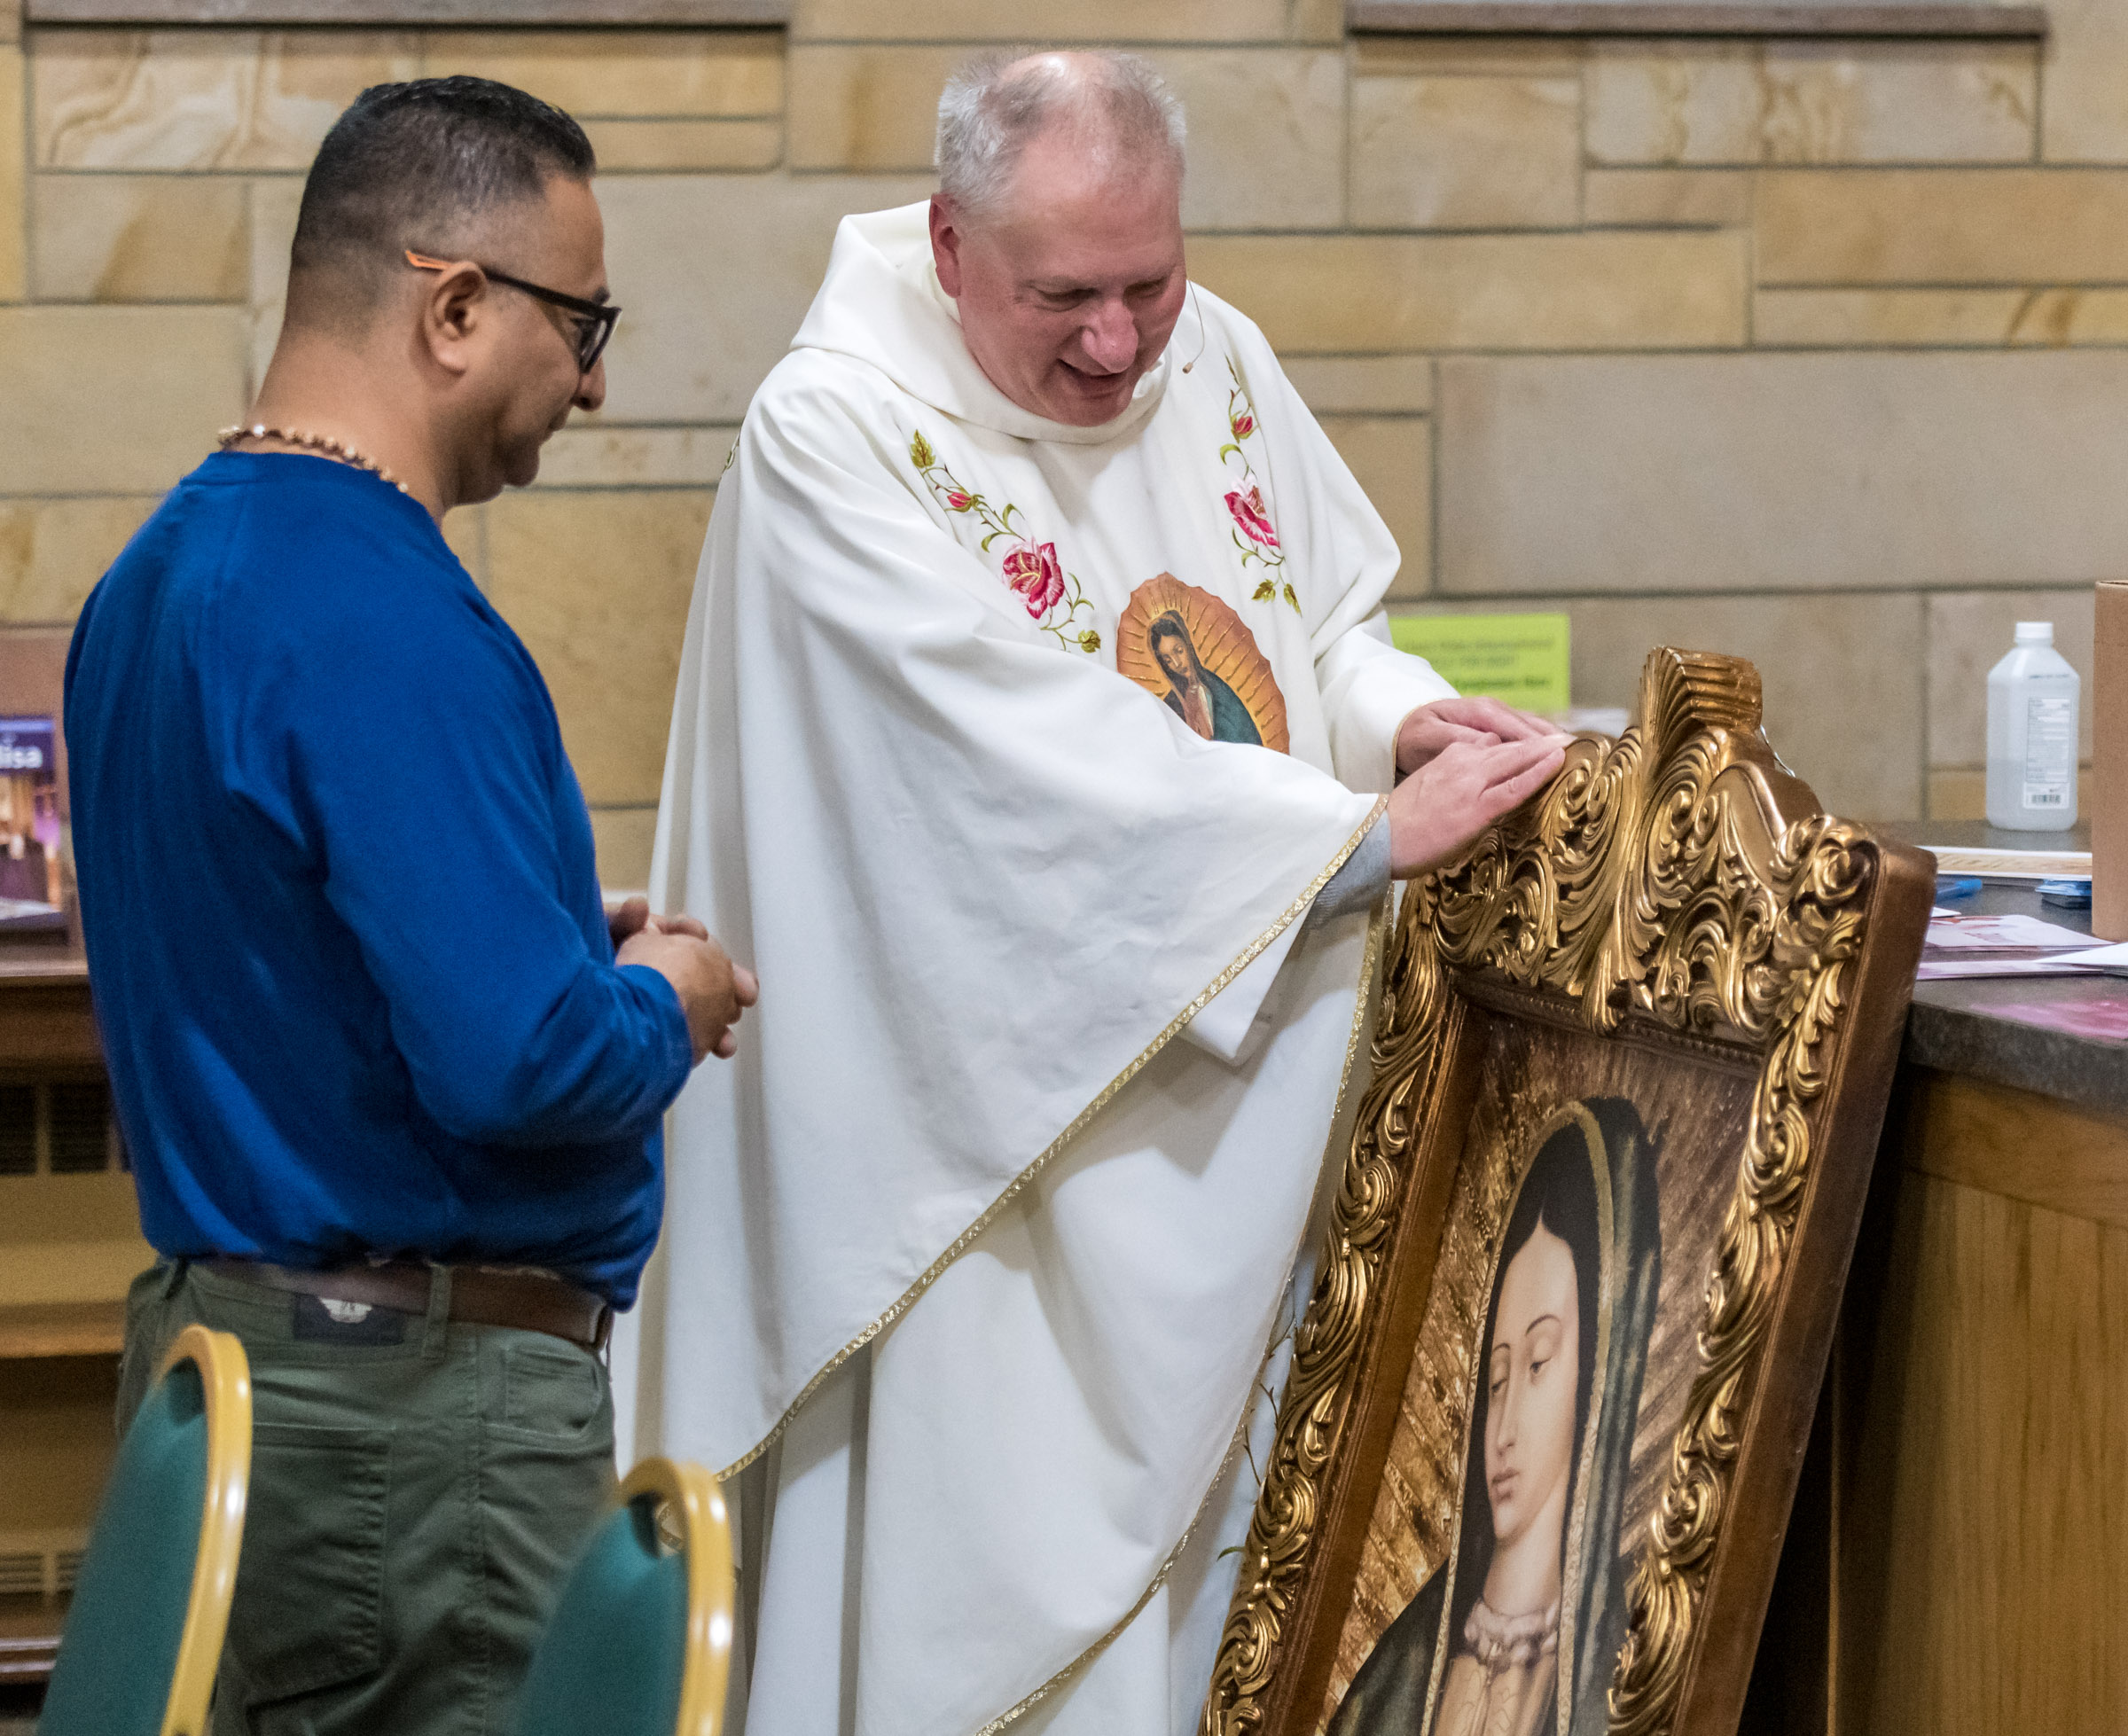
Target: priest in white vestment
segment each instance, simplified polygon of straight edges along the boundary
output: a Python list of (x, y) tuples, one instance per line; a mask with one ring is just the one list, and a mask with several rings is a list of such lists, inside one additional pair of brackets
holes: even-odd
[(1248, 320), (1184, 277), (1180, 108), (1147, 66), (1125, 56), (1074, 53), (977, 64), (947, 88), (936, 201), (846, 220), (810, 314), (750, 406), (717, 497), (687, 629), (653, 870), (653, 897), (700, 914), (762, 983), (747, 1042), (730, 1067), (698, 1075), (673, 1114), (666, 1243), (614, 1361), (628, 1451), (692, 1458), (730, 1475), (744, 1563), (731, 1724), (752, 1736), (971, 1736), (1003, 1729), (1168, 1736), (1197, 1720), (1254, 1491), (1244, 1427), (1262, 1399), (1335, 1120), (1363, 1082), (1365, 994), (1391, 880), (1446, 857), (1550, 778), (1561, 743), (1538, 720), (1452, 690), (1390, 642), (1381, 602), (1399, 562), (1394, 542)]

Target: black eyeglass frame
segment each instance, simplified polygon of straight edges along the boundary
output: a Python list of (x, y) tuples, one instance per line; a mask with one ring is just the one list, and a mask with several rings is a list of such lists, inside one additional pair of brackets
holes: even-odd
[[(578, 317), (576, 350), (580, 376), (588, 374), (597, 364), (614, 332), (622, 310), (619, 305), (577, 297), (505, 274), (479, 262), (467, 262), (473, 264), (488, 278)], [(454, 262), (405, 251), (408, 264), (423, 270), (448, 270)]]

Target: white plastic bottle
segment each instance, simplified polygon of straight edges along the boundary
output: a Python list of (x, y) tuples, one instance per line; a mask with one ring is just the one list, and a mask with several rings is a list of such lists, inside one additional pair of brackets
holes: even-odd
[(2080, 680), (2072, 666), (2053, 648), (2053, 623), (2022, 622), (2016, 624), (2014, 649), (1995, 665), (1988, 676), (1986, 813), (1990, 825), (2011, 830), (2049, 831), (2069, 829), (2077, 821)]

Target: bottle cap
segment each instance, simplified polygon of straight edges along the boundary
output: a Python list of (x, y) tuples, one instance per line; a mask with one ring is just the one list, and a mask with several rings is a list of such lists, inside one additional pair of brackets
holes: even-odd
[(2054, 629), (2052, 622), (2018, 622), (2015, 626), (2015, 643), (2020, 645), (2052, 645), (2054, 642)]

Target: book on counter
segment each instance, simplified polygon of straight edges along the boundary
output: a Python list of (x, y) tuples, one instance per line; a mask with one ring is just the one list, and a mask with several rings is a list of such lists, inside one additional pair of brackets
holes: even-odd
[(51, 716), (0, 716), (0, 934), (65, 929), (61, 824), (57, 773), (57, 729)]

